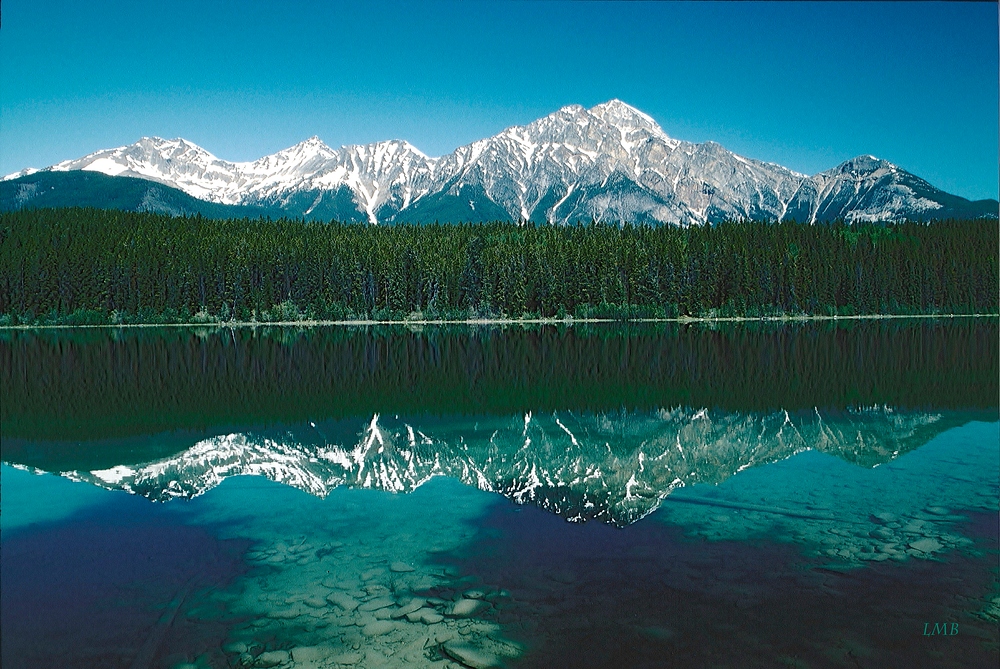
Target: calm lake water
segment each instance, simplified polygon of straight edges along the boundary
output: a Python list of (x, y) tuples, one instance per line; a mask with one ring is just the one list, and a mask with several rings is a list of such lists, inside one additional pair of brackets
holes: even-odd
[(0, 332), (1, 441), (0, 551), (3, 667), (225, 667), (987, 667), (1000, 661), (1000, 483), (1000, 361), (996, 318), (847, 323), (473, 328), (177, 329)]

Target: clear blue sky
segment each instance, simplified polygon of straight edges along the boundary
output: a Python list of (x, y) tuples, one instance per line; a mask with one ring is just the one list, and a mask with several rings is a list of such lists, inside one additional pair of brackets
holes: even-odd
[(738, 153), (813, 174), (859, 154), (873, 154), (896, 163), (948, 191), (973, 199), (998, 197), (998, 23), (996, 3), (509, 2), (505, 3), (238, 2), (234, 0), (183, 2), (4, 0), (0, 41), (0, 173), (41, 166), (152, 135), (187, 138), (227, 160), (251, 160), (317, 134), (331, 146), (396, 138), (407, 140), (431, 156), (576, 103), (590, 106), (617, 97), (652, 115), (669, 135), (689, 141), (713, 140)]

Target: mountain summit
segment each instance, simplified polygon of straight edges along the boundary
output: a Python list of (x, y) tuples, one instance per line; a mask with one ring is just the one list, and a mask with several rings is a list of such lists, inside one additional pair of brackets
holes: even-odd
[[(729, 219), (879, 221), (989, 216), (997, 217), (997, 201), (972, 202), (944, 192), (889, 162), (862, 155), (820, 174), (806, 176), (774, 164), (741, 157), (712, 142), (697, 144), (670, 138), (651, 117), (616, 98), (588, 109), (573, 104), (524, 126), (515, 126), (437, 158), (430, 158), (405, 141), (394, 140), (332, 149), (315, 137), (253, 162), (228, 162), (185, 140), (148, 137), (128, 146), (104, 150), (39, 171), (23, 170), (4, 179), (35, 183), (47, 172), (97, 171), (110, 176), (136, 177), (178, 189), (200, 200), (322, 220), (366, 221), (372, 223), (503, 220), (528, 220), (558, 224), (590, 220), (654, 224), (704, 224)], [(37, 187), (2, 202), (3, 209), (42, 205), (32, 194), (48, 192)]]
[(69, 478), (162, 501), (199, 496), (231, 476), (258, 474), (323, 498), (339, 485), (408, 494), (435, 476), (448, 476), (485, 491), (498, 493), (519, 504), (533, 504), (573, 522), (598, 521), (621, 527), (634, 523), (658, 508), (664, 499), (680, 487), (700, 483), (718, 483), (750, 467), (776, 462), (810, 448), (870, 468), (909, 452), (955, 423), (955, 418), (920, 412), (898, 412), (886, 407), (831, 414), (817, 411), (791, 417), (787, 412), (733, 413), (691, 408), (615, 414), (534, 413), (512, 416), (484, 416), (476, 421), (409, 423), (405, 418), (374, 415), (367, 425), (347, 422), (290, 426), (282, 435), (243, 431), (209, 438), (167, 458), (135, 466), (119, 465), (105, 470), (63, 472)]

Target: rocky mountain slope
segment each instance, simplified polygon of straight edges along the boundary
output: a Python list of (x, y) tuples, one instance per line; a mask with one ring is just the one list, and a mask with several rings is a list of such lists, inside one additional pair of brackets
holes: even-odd
[[(810, 223), (833, 220), (862, 221), (998, 216), (996, 200), (972, 202), (944, 192), (891, 163), (864, 155), (810, 177), (771, 163), (741, 157), (712, 142), (697, 144), (670, 138), (651, 117), (616, 99), (587, 109), (573, 104), (524, 126), (515, 126), (437, 158), (428, 157), (407, 142), (396, 140), (331, 149), (316, 137), (253, 162), (228, 162), (183, 139), (143, 138), (134, 144), (102, 151), (48, 167), (47, 172), (87, 171), (152, 180), (207, 202), (253, 208), (317, 220), (366, 221), (372, 223), (503, 220), (561, 223), (590, 220), (654, 224), (704, 224), (729, 219), (795, 220)], [(4, 178), (26, 185), (38, 178), (38, 171), (26, 170)], [(22, 202), (3, 202), (4, 209), (35, 205), (20, 190)]]
[(173, 456), (150, 463), (118, 466), (93, 472), (63, 472), (71, 478), (160, 500), (200, 495), (233, 475), (260, 475), (322, 497), (339, 485), (409, 493), (434, 476), (446, 476), (522, 503), (532, 503), (576, 522), (594, 519), (616, 525), (629, 525), (653, 511), (675, 488), (696, 483), (717, 483), (749, 467), (774, 462), (811, 448), (872, 468), (916, 448), (961, 419), (938, 414), (899, 412), (879, 407), (835, 413), (733, 413), (681, 408), (651, 412), (604, 414), (553, 413), (491, 418), (423, 418), (419, 423), (376, 414), (367, 424), (340, 422), (304, 425), (281, 433), (239, 432), (206, 439)]

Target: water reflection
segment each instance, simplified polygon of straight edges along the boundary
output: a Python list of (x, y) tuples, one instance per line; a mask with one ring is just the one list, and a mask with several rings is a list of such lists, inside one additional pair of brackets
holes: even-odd
[[(169, 332), (12, 335), (0, 340), (0, 434), (3, 452), (3, 666), (202, 668), (662, 666), (665, 657), (692, 666), (840, 666), (862, 658), (879, 666), (992, 666), (996, 664), (1000, 593), (996, 584), (998, 469), (996, 320), (827, 326), (476, 331)], [(958, 621), (959, 639), (919, 639), (925, 621)]]
[(718, 483), (750, 467), (778, 461), (811, 448), (869, 468), (882, 464), (921, 445), (938, 433), (969, 418), (961, 413), (900, 412), (884, 406), (839, 412), (745, 413), (687, 409), (592, 414), (571, 412), (527, 413), (522, 416), (431, 418), (416, 420), (375, 415), (365, 424), (349, 421), (311, 422), (286, 431), (238, 432), (202, 440), (175, 456), (137, 465), (124, 464), (100, 470), (64, 472), (65, 476), (108, 488), (128, 491), (158, 501), (200, 495), (231, 476), (258, 475), (322, 497), (338, 486), (410, 493), (434, 476), (447, 476), (484, 491), (498, 493), (519, 504), (531, 503), (573, 522), (596, 520), (619, 526), (632, 524), (655, 510), (676, 487), (701, 483)]
[[(948, 418), (897, 421), (883, 408), (875, 421), (889, 437), (882, 448), (913, 447), (876, 467), (864, 467), (813, 449), (776, 462), (750, 467), (717, 483), (697, 483), (676, 490), (645, 520), (620, 529), (601, 522), (572, 524), (531, 504), (519, 505), (442, 475), (406, 494), (340, 485), (323, 498), (261, 476), (230, 476), (201, 496), (155, 505), (122, 493), (158, 519), (144, 521), (162, 535), (186, 542), (183, 533), (169, 528), (209, 528), (219, 541), (250, 543), (242, 557), (249, 570), (228, 585), (203, 568), (209, 582), (186, 592), (188, 573), (153, 600), (166, 607), (183, 595), (154, 666), (410, 667), (555, 666), (563, 658), (574, 666), (655, 665), (667, 653), (679, 653), (695, 665), (736, 664), (748, 652), (765, 664), (780, 644), (780, 657), (841, 662), (862, 651), (884, 664), (901, 657), (911, 667), (926, 655), (916, 643), (900, 651), (890, 639), (918, 633), (923, 617), (955, 619), (970, 638), (939, 666), (977, 666), (990, 658), (990, 634), (1000, 610), (987, 567), (996, 556), (995, 531), (982, 521), (996, 514), (997, 423), (973, 422), (928, 436), (927, 430), (942, 429)], [(75, 649), (55, 639), (47, 646), (51, 666), (75, 666)], [(383, 442), (364, 429), (355, 443), (374, 455), (394, 449), (380, 420)], [(32, 558), (16, 537), (6, 543), (5, 560), (12, 554)], [(103, 512), (111, 526), (121, 525), (121, 502)], [(109, 552), (136, 550), (116, 536)], [(96, 527), (83, 524), (82, 534), (104, 543)], [(580, 425), (557, 418), (580, 442)], [(25, 585), (5, 592), (5, 606), (16, 593), (34, 591)], [(549, 416), (548, 432), (568, 434)], [(393, 433), (409, 444), (405, 422)], [(868, 444), (879, 431), (871, 427), (862, 434)], [(65, 486), (92, 486), (59, 477)], [(782, 418), (772, 429), (790, 433)]]
[[(344, 418), (370, 419), (373, 414), (419, 416), (544, 414), (556, 411), (654, 411), (663, 407), (690, 406), (739, 412), (808, 411), (879, 405), (922, 410), (978, 408), (996, 411), (1000, 380), (999, 328), (996, 319), (928, 320), (855, 323), (735, 324), (717, 328), (673, 324), (558, 328), (367, 329), (330, 328), (302, 331), (263, 328), (198, 332), (175, 330), (0, 332), (0, 429), (7, 461), (21, 461), (51, 470), (43, 461), (50, 453), (84, 462), (96, 449), (124, 461), (132, 444), (114, 444), (114, 439), (182, 431), (233, 432), (240, 428)], [(44, 449), (31, 450), (16, 441), (48, 442)], [(100, 440), (99, 449), (78, 444)]]

